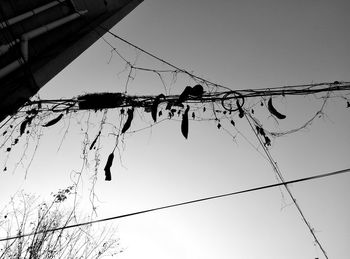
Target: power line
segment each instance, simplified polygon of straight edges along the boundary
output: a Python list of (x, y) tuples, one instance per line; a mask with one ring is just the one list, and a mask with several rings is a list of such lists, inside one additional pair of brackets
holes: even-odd
[[(330, 83), (328, 88), (318, 89), (311, 89), (312, 84), (310, 88), (304, 89), (286, 89), (289, 87), (283, 87), (275, 90), (274, 92), (269, 89), (257, 90), (253, 90), (249, 89), (241, 92), (246, 92), (245, 97), (250, 97), (280, 95), (302, 95), (313, 94), (327, 91), (328, 93), (331, 91), (335, 91), (350, 90), (349, 85), (345, 85), (345, 88), (337, 86), (340, 82), (336, 81), (334, 83)], [(288, 193), (296, 207), (302, 219), (307, 226), (315, 241), (323, 252), (324, 256), (328, 259), (326, 252), (319, 241), (310, 225), (296, 200), (287, 185), (279, 168), (273, 159), (271, 155), (258, 136), (255, 132), (248, 118), (246, 117), (255, 134), (263, 148), (273, 168), (281, 182), (281, 185), (284, 185)], [(211, 82), (201, 77), (199, 77), (166, 61), (147, 51), (124, 39), (101, 26), (99, 27), (106, 30), (110, 34), (114, 37), (127, 44), (150, 56), (167, 65), (183, 73), (187, 74), (193, 78), (214, 86), (229, 89), (229, 88)], [(229, 93), (221, 99), (223, 104), (223, 101), (230, 93)], [(236, 91), (232, 91), (233, 93), (237, 93)], [(216, 101), (212, 99), (208, 101)], [(236, 96), (234, 98), (238, 99)], [(201, 101), (203, 101), (204, 97)], [(241, 93), (238, 94), (242, 95)]]
[[(178, 72), (184, 73), (196, 80), (199, 80), (205, 84), (226, 89), (231, 92), (225, 93), (223, 97), (219, 97), (224, 93), (214, 93), (214, 94), (219, 94), (219, 96), (206, 96), (210, 98), (201, 98), (200, 102), (214, 102), (220, 100), (230, 99), (234, 98), (237, 99), (237, 96), (235, 96), (228, 98), (230, 94), (234, 94), (238, 93), (241, 97), (238, 98), (250, 97), (280, 95), (299, 95), (312, 94), (327, 91), (338, 91), (349, 90), (350, 85), (338, 86), (340, 82), (328, 83), (329, 88), (323, 89), (310, 89), (316, 85), (311, 85), (311, 87), (306, 89), (286, 89), (289, 87), (281, 87), (275, 91), (271, 91), (271, 89), (254, 90), (250, 89), (240, 91), (246, 93), (244, 97), (239, 91), (233, 91), (229, 88), (209, 81), (193, 74), (184, 69), (178, 67), (163, 59), (158, 57), (150, 52), (143, 49), (113, 33), (108, 29), (100, 25), (98, 27), (102, 29), (116, 38), (155, 59), (173, 68)], [(246, 192), (275, 187), (275, 186), (284, 185), (303, 220), (309, 229), (315, 240), (315, 241), (319, 246), (326, 258), (328, 258), (326, 253), (317, 238), (309, 223), (306, 219), (301, 209), (287, 185), (287, 184), (295, 182), (300, 182), (302, 179), (289, 182), (284, 181), (282, 173), (274, 161), (271, 155), (254, 130), (248, 118), (246, 117), (255, 134), (263, 148), (273, 168), (282, 183), (273, 185), (260, 187), (238, 192), (210, 197), (166, 206), (119, 216), (105, 219), (87, 222), (41, 232), (14, 237), (6, 239), (0, 239), (0, 241), (8, 240), (41, 233), (65, 229), (99, 222), (109, 220), (130, 216), (153, 211), (163, 209), (184, 205), (188, 204), (227, 196)], [(131, 64), (124, 59), (132, 67), (130, 68), (141, 69), (131, 65)], [(115, 50), (115, 49), (108, 41), (107, 43)], [(303, 178), (309, 180), (310, 180), (315, 178)], [(156, 72), (155, 70), (151, 70), (151, 72)], [(322, 83), (317, 85), (323, 85)]]
[(293, 194), (287, 185), (282, 174), (282, 173), (277, 164), (274, 160), (271, 154), (267, 148), (261, 140), (257, 132), (255, 132), (254, 128), (247, 115), (244, 116), (247, 120), (251, 128), (263, 149), (268, 158), (269, 161), (271, 165), (278, 177), (278, 178), (281, 182), (281, 183), (286, 189), (296, 208), (304, 223), (305, 223), (314, 239), (317, 244), (326, 258), (329, 259), (325, 250), (318, 239), (312, 227), (311, 227), (302, 210), (295, 198)]
[[(99, 24), (96, 26), (105, 32), (109, 34), (115, 38), (136, 49), (153, 58), (175, 69), (175, 71), (166, 71), (169, 72), (181, 72), (186, 74), (194, 79), (198, 80), (208, 85), (216, 87), (225, 89), (232, 92), (232, 89), (223, 85), (218, 84), (210, 81), (192, 73), (185, 69), (181, 68), (162, 58), (161, 58), (154, 54), (121, 37), (114, 33), (109, 29)], [(90, 25), (88, 25), (91, 29), (101, 36), (101, 37), (119, 56), (134, 69), (146, 70), (150, 70), (150, 72), (156, 72), (157, 70), (139, 68), (134, 66), (122, 56), (116, 50), (116, 47), (106, 40), (96, 28), (94, 28)], [(330, 83), (322, 83), (318, 84), (312, 84), (311, 87), (321, 85), (328, 84)], [(76, 10), (73, 11), (84, 18), (86, 18)], [(68, 4), (64, 2), (60, 2), (60, 4), (68, 6)], [(301, 85), (296, 87), (302, 87), (309, 86), (311, 85)], [(339, 84), (339, 82), (335, 80), (334, 84)], [(341, 90), (342, 89), (337, 89), (333, 91)], [(291, 86), (284, 86), (288, 88)], [(341, 82), (344, 83), (350, 83), (348, 82)], [(280, 87), (282, 90), (284, 87)], [(274, 95), (273, 93), (269, 95)], [(345, 89), (348, 90), (350, 89)], [(289, 93), (284, 93), (287, 94)]]
[[(110, 30), (100, 25), (98, 27), (102, 29), (107, 33), (111, 35), (115, 38), (142, 52), (155, 59), (173, 68), (178, 72), (181, 72), (186, 74), (195, 79), (199, 80), (208, 85), (213, 85), (211, 86), (222, 88), (227, 90), (232, 91), (232, 89), (228, 87), (215, 83), (196, 75), (169, 62), (164, 59), (157, 56), (149, 51), (146, 50), (117, 35)], [(310, 88), (316, 86), (320, 85), (329, 84), (330, 83), (319, 83), (321, 84), (301, 85), (297, 87), (302, 87), (309, 86)], [(278, 88), (283, 92), (283, 96), (284, 95), (292, 94), (285, 91), (284, 92), (284, 88), (289, 88), (289, 86), (284, 86), (286, 87), (282, 87)], [(259, 91), (258, 95), (246, 96), (247, 97), (257, 96), (261, 96), (261, 92), (258, 90), (252, 90), (255, 91)], [(281, 93), (272, 93), (269, 91), (266, 92), (270, 92), (266, 95), (278, 95)], [(316, 93), (321, 91), (316, 90), (314, 91), (310, 89), (310, 93)], [(336, 88), (332, 89), (332, 91), (343, 90), (336, 87)], [(332, 84), (337, 85), (341, 83), (338, 81), (336, 81)], [(250, 89), (246, 90), (243, 91), (250, 91)], [(342, 82), (347, 84), (349, 82)], [(348, 85), (348, 87), (346, 90), (350, 89)], [(108, 45), (112, 46), (109, 42)], [(293, 94), (297, 94), (299, 93), (295, 93)], [(300, 93), (298, 94), (302, 94), (304, 93)], [(114, 46), (113, 49), (115, 49)], [(266, 89), (269, 90), (271, 89)]]
[[(285, 96), (288, 95), (305, 95), (328, 92), (327, 93), (338, 91), (350, 91), (350, 82), (339, 82), (338, 84), (330, 83), (324, 83), (305, 85), (299, 85), (284, 87), (280, 87), (260, 89), (244, 89), (219, 92), (205, 92), (201, 97), (192, 97), (183, 101), (188, 104), (195, 103), (213, 103), (218, 102), (226, 110), (230, 111), (229, 105), (224, 103), (239, 99), (243, 100), (246, 98), (263, 97), (277, 95)], [(131, 106), (134, 107), (151, 107), (158, 95), (142, 95), (138, 96), (122, 94), (123, 93), (91, 93), (85, 95), (94, 105), (90, 108), (80, 108), (80, 103), (84, 101), (84, 95), (68, 99), (56, 99), (48, 100), (42, 99), (33, 101), (29, 101), (22, 107), (31, 106), (34, 104), (46, 104), (46, 106), (37, 112), (48, 111), (51, 106), (52, 111), (64, 111), (84, 109), (93, 109), (118, 108)], [(168, 95), (163, 97), (162, 102), (175, 103), (179, 100), (179, 95)]]
[(53, 232), (70, 228), (80, 227), (86, 225), (123, 218), (151, 212), (161, 210), (172, 208), (200, 202), (221, 198), (251, 192), (277, 187), (283, 185), (287, 185), (307, 181), (328, 177), (336, 175), (348, 173), (350, 172), (350, 168), (341, 170), (335, 171), (313, 176), (298, 179), (284, 182), (256, 187), (239, 191), (223, 194), (197, 199), (187, 201), (159, 207), (154, 208), (135, 212), (107, 218), (80, 223), (65, 226), (46, 230), (42, 231), (9, 237), (0, 239), (0, 241), (6, 241), (25, 237), (49, 232)]
[[(226, 90), (231, 92), (234, 91), (230, 88), (210, 81), (192, 73), (185, 69), (179, 67), (162, 58), (159, 57), (152, 53), (121, 37), (114, 33), (109, 29), (99, 24), (96, 26), (101, 29), (115, 38), (134, 48), (155, 59), (175, 69), (175, 71), (159, 71), (152, 69), (142, 68), (136, 67), (133, 65), (122, 56), (120, 54), (112, 44), (104, 38), (98, 30), (90, 25), (88, 25), (91, 29), (101, 36), (101, 37), (124, 61), (134, 69), (137, 69), (152, 72), (180, 72), (186, 74), (196, 80), (198, 80), (205, 84), (220, 88), (226, 89)], [(254, 93), (243, 97), (248, 97), (280, 95), (303, 94), (304, 89), (301, 92), (294, 88), (292, 92), (288, 92), (288, 88), (308, 87), (309, 93), (310, 94), (326, 91), (317, 89), (315, 90), (311, 88), (323, 85), (336, 86), (328, 91), (339, 91), (350, 90), (350, 82), (342, 82), (336, 81), (332, 83), (322, 83), (306, 85), (291, 86), (287, 86), (275, 88), (259, 89), (255, 89), (240, 90), (241, 93), (247, 91), (251, 91)], [(75, 9), (75, 13), (85, 18), (85, 17)], [(283, 92), (277, 92), (270, 91), (273, 89), (279, 90)], [(67, 3), (61, 2), (60, 4), (68, 6)], [(262, 89), (265, 93), (266, 94), (262, 94)], [(341, 86), (340, 84), (346, 84)]]
[(112, 32), (106, 28), (100, 25), (99, 26), (100, 28), (114, 37), (125, 43), (142, 52), (159, 61), (175, 69), (176, 70), (186, 74), (193, 78), (201, 81), (204, 83), (217, 87), (223, 88), (227, 90), (231, 90), (231, 89), (222, 85), (217, 84), (198, 76), (193, 74), (186, 70), (178, 67), (168, 61), (165, 60), (155, 55), (148, 51), (143, 49), (121, 37)]

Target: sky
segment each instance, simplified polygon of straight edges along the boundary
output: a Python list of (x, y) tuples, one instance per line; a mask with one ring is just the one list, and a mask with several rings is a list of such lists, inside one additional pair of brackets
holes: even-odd
[[(350, 63), (349, 2), (344, 0), (268, 1), (146, 0), (110, 31), (177, 66), (209, 80), (233, 89), (251, 89), (349, 80)], [(246, 121), (235, 116), (236, 129), (223, 120), (223, 128), (218, 129), (215, 121), (190, 121), (188, 140), (181, 135), (180, 120), (168, 120), (124, 137), (112, 167), (112, 182), (105, 182), (103, 168), (115, 140), (115, 126), (119, 126), (119, 111), (108, 111), (106, 129), (99, 144), (101, 164), (95, 188), (99, 218), (109, 217), (156, 207), (245, 189), (277, 182), (274, 172)], [(114, 222), (125, 251), (116, 257), (121, 259), (146, 258), (186, 258), (197, 259), (216, 258), (269, 259), (273, 258), (298, 259), (324, 258), (284, 189), (274, 188), (125, 218)], [(13, 172), (16, 157), (9, 161), (9, 172), (1, 174), (0, 189), (1, 204), (6, 204), (14, 193), (20, 189), (47, 197), (54, 191), (72, 184), (72, 176), (82, 165), (81, 155), (85, 131), (91, 143), (98, 131), (102, 113), (86, 112), (66, 118), (54, 127), (44, 129), (35, 155), (26, 176), (26, 170), (30, 157)], [(350, 168), (348, 147), (350, 143), (350, 110), (346, 108), (346, 100), (340, 97), (328, 99), (322, 118), (318, 118), (308, 127), (295, 133), (272, 139), (271, 153), (281, 170), (286, 181), (343, 169)], [(345, 259), (350, 253), (350, 238), (349, 175), (342, 175), (291, 185), (291, 190), (330, 258)], [(103, 40), (99, 40), (46, 85), (39, 93), (41, 99), (68, 98), (91, 92), (124, 92), (128, 73), (124, 63)], [(273, 104), (288, 117), (277, 123), (268, 113), (265, 107), (255, 106), (255, 116), (269, 131), (283, 131), (300, 127), (320, 109), (324, 100), (318, 96), (276, 97)], [(164, 77), (165, 87), (156, 74), (137, 71), (128, 85), (128, 93), (134, 95), (165, 93), (180, 94), (185, 86), (196, 84), (189, 78), (179, 74), (175, 82), (171, 76)], [(132, 63), (141, 67), (164, 69), (170, 68), (106, 34), (104, 38)], [(94, 152), (89, 154), (90, 168), (84, 169), (81, 187), (81, 210), (90, 213), (91, 205), (87, 200), (93, 172)], [(138, 112), (130, 130), (138, 130), (151, 124), (150, 114)], [(251, 106), (260, 99), (248, 101)]]

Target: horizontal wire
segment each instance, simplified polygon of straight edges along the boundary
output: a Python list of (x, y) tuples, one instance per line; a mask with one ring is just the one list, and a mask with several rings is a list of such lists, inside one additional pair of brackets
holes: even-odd
[(83, 226), (97, 223), (107, 221), (143, 214), (155, 211), (167, 209), (205, 201), (226, 197), (251, 192), (277, 187), (283, 185), (287, 185), (295, 183), (313, 180), (332, 176), (346, 173), (350, 173), (350, 168), (346, 169), (330, 172), (322, 174), (294, 180), (273, 184), (256, 187), (239, 191), (223, 194), (208, 197), (204, 198), (187, 201), (159, 207), (154, 208), (140, 211), (107, 218), (100, 219), (61, 227), (50, 229), (43, 231), (14, 236), (5, 238), (1, 238), (0, 241), (6, 241), (25, 237), (40, 234), (61, 230)]
[[(325, 86), (321, 88), (310, 89), (313, 85), (293, 86), (289, 86), (289, 88), (282, 87), (259, 89), (252, 89), (229, 91), (206, 93), (199, 97), (190, 97), (183, 102), (188, 103), (208, 103), (229, 101), (233, 99), (240, 99), (258, 97), (282, 95), (283, 96), (290, 95), (307, 95), (325, 92), (344, 91), (350, 91), (350, 82), (343, 82), (336, 85), (332, 83), (327, 83), (317, 84), (317, 86)], [(120, 95), (120, 93), (94, 93), (92, 94), (88, 94), (90, 99), (97, 103), (98, 99), (94, 100), (95, 97), (102, 99), (104, 94), (111, 96), (115, 95), (121, 101), (113, 103), (110, 107), (101, 107), (101, 108), (113, 108), (133, 106), (136, 107), (144, 107), (152, 105), (155, 98), (157, 98), (157, 95), (142, 95), (138, 96), (132, 95)], [(72, 109), (84, 99), (84, 95), (68, 99), (57, 99), (49, 100), (41, 99), (27, 102), (23, 107), (39, 104), (45, 104), (51, 106), (62, 106), (62, 108), (54, 111), (67, 111), (68, 109)], [(177, 101), (180, 95), (167, 95), (160, 101), (173, 103)], [(97, 106), (90, 109), (98, 109), (99, 107)], [(305, 89), (301, 89), (302, 86)]]

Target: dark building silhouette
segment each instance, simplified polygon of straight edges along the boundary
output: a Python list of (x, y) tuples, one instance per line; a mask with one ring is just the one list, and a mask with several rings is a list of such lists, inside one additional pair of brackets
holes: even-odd
[(0, 122), (19, 108), (43, 86), (98, 39), (142, 2), (144, 0), (32, 0), (28, 1), (14, 0), (0, 0)]

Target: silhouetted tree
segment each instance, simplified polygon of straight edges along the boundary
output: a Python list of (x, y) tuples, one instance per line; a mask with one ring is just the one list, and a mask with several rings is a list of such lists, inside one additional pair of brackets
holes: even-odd
[[(103, 227), (102, 230), (93, 229), (92, 225), (83, 226), (55, 231), (46, 231), (48, 230), (62, 227), (76, 223), (76, 213), (75, 208), (72, 210), (65, 210), (62, 205), (73, 191), (73, 187), (68, 187), (53, 194), (53, 201), (49, 204), (42, 202), (38, 202), (38, 196), (21, 193), (11, 200), (8, 206), (1, 211), (0, 216), (0, 230), (1, 238), (7, 237), (18, 236), (18, 238), (6, 240), (0, 242), (0, 259), (5, 258), (100, 258), (106, 256), (112, 256), (121, 252), (118, 239), (113, 238), (115, 231), (111, 228)], [(32, 235), (21, 236), (25, 234), (30, 234)]]

